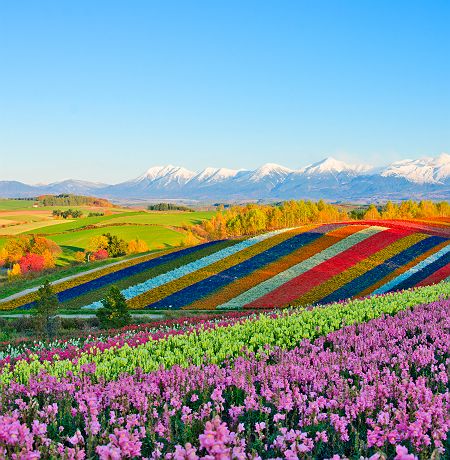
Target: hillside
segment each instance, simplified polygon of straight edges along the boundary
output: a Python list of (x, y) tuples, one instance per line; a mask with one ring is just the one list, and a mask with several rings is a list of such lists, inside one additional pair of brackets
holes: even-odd
[[(450, 277), (450, 234), (448, 219), (434, 222), (370, 221), (310, 225), (293, 229), (280, 230), (241, 240), (219, 240), (167, 253), (161, 256), (151, 255), (101, 270), (93, 275), (54, 286), (64, 308), (96, 309), (108, 288), (113, 284), (119, 287), (126, 298), (130, 308), (159, 310), (170, 309), (205, 310), (250, 309), (269, 308), (332, 302), (344, 299), (388, 292), (435, 283)], [(27, 309), (33, 306), (33, 296), (29, 295), (0, 305), (2, 309), (15, 308)]]

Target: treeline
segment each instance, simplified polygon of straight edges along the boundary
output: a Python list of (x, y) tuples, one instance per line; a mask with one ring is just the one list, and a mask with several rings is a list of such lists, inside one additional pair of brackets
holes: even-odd
[(313, 223), (322, 223), (340, 221), (349, 219), (347, 212), (337, 205), (333, 205), (321, 200), (317, 202), (292, 200), (273, 205), (248, 204), (244, 206), (234, 206), (224, 210), (219, 210), (213, 218), (193, 227), (192, 232), (200, 238), (210, 240), (251, 235), (270, 230), (293, 227)]
[(225, 210), (221, 208), (213, 218), (193, 227), (192, 232), (197, 238), (211, 240), (257, 234), (261, 232), (310, 224), (365, 219), (371, 220), (376, 219), (413, 219), (439, 217), (450, 217), (450, 204), (446, 202), (433, 203), (432, 201), (425, 200), (418, 202), (410, 200), (397, 204), (389, 201), (385, 205), (379, 206), (371, 205), (355, 209), (349, 212), (342, 206), (330, 204), (322, 200), (317, 202), (292, 200), (272, 205), (250, 204), (243, 206), (233, 206)]
[(388, 201), (385, 205), (379, 206), (372, 204), (367, 208), (362, 215), (362, 218), (370, 220), (377, 219), (417, 219), (438, 217), (450, 217), (450, 204), (447, 202), (434, 202), (427, 200), (423, 200), (419, 202), (410, 200), (399, 203), (399, 204)]
[(58, 195), (42, 195), (37, 197), (36, 199), (40, 205), (45, 206), (86, 206), (109, 207), (113, 207), (113, 204), (109, 201), (105, 199), (95, 197), (78, 195), (66, 194), (60, 194)]
[(55, 217), (62, 217), (63, 219), (74, 218), (78, 218), (82, 217), (83, 214), (81, 210), (79, 210), (68, 208), (70, 209), (64, 210), (56, 209), (52, 211), (52, 215)]
[(156, 204), (148, 205), (147, 209), (151, 211), (183, 211), (194, 212), (191, 208), (181, 205), (169, 203), (158, 203)]

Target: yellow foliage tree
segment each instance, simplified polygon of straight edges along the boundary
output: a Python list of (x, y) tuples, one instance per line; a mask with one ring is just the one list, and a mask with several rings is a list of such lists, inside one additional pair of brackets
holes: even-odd
[(101, 249), (107, 249), (108, 247), (108, 238), (102, 235), (98, 235), (100, 236), (95, 236), (90, 239), (86, 249), (90, 252), (96, 252)]
[(55, 267), (55, 259), (49, 249), (45, 249), (43, 252), (42, 256), (44, 257), (44, 269), (50, 269)]
[(128, 253), (130, 254), (134, 254), (141, 253), (149, 251), (149, 248), (147, 244), (144, 240), (137, 238), (129, 241), (128, 246)]
[(7, 271), (7, 274), (8, 280), (12, 280), (18, 277), (20, 277), (21, 273), (21, 269), (19, 264), (18, 263), (14, 263), (11, 269)]
[(375, 206), (376, 205), (371, 204), (364, 215), (364, 219), (370, 220), (374, 220), (382, 218), (378, 210)]
[(80, 263), (85, 262), (86, 258), (86, 256), (85, 252), (81, 251), (77, 251), (75, 254), (75, 260)]

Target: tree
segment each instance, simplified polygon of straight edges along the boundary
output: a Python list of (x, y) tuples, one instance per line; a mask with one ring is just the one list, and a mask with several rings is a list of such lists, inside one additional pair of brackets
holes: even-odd
[(108, 247), (108, 238), (104, 235), (98, 235), (100, 236), (95, 236), (90, 239), (89, 242), (87, 246), (87, 251), (92, 253), (97, 251), (101, 249), (107, 249)]
[(378, 210), (375, 206), (374, 204), (371, 204), (364, 215), (364, 219), (370, 220), (374, 220), (382, 218)]
[(19, 277), (20, 277), (21, 273), (21, 268), (19, 264), (18, 263), (14, 263), (11, 269), (7, 271), (7, 276), (9, 281), (10, 281)]
[(138, 238), (131, 240), (128, 242), (128, 246), (127, 251), (130, 254), (135, 254), (149, 251), (149, 247), (145, 241)]
[(118, 257), (126, 255), (128, 248), (127, 244), (124, 239), (120, 239), (115, 235), (111, 235), (110, 233), (106, 233), (106, 234), (101, 235), (106, 238), (108, 243), (106, 248), (110, 257)]
[(101, 301), (103, 305), (96, 313), (96, 315), (100, 322), (101, 327), (105, 329), (118, 328), (125, 326), (131, 322), (131, 316), (124, 296), (116, 286), (112, 286), (107, 295), (106, 298)]
[(59, 327), (59, 319), (57, 315), (59, 304), (57, 296), (54, 292), (51, 285), (47, 279), (42, 287), (38, 288), (36, 304), (35, 325), (36, 330), (44, 335), (49, 339), (53, 339), (57, 334)]
[(75, 260), (80, 263), (82, 263), (86, 261), (86, 256), (85, 252), (81, 251), (77, 251), (75, 254)]

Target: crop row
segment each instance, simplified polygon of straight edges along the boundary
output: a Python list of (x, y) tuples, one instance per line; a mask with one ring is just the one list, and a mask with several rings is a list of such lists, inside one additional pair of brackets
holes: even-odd
[(383, 316), (364, 324), (353, 324), (313, 340), (297, 341), (296, 334), (303, 329), (286, 327), (273, 332), (296, 345), (290, 350), (266, 347), (257, 355), (250, 351), (235, 359), (219, 365), (209, 362), (146, 373), (142, 368), (132, 374), (120, 373), (114, 381), (97, 380), (98, 364), (85, 365), (78, 375), (70, 374), (62, 382), (44, 373), (30, 379), (28, 386), (8, 382), (0, 385), (0, 456), (7, 458), (97, 458), (101, 460), (125, 458), (180, 459), (322, 459), (361, 458), (376, 460), (387, 457), (399, 460), (446, 458), (450, 425), (450, 397), (446, 367), (449, 359), (450, 324), (448, 317), (449, 301), (441, 300), (401, 312), (394, 316)]
[[(164, 256), (159, 252), (133, 258), (129, 260), (102, 268), (53, 285), (53, 289), (61, 302), (65, 302), (69, 300), (111, 284), (116, 283), (157, 266), (161, 265), (188, 255), (207, 249), (211, 249), (216, 250), (224, 245), (235, 244), (235, 240), (226, 242), (219, 240), (179, 250), (170, 250), (164, 251)], [(0, 310), (7, 310), (19, 308), (24, 309), (32, 308), (36, 299), (37, 293), (33, 292), (5, 302), (0, 302)]]
[(106, 349), (100, 346), (93, 345), (86, 351), (82, 351), (74, 359), (60, 359), (59, 355), (54, 355), (52, 360), (40, 362), (38, 355), (30, 355), (28, 359), (17, 361), (13, 366), (5, 364), (0, 372), (0, 382), (9, 382), (12, 378), (25, 383), (32, 376), (43, 370), (59, 378), (63, 377), (69, 372), (78, 374), (85, 364), (95, 364), (95, 375), (110, 380), (116, 379), (122, 372), (134, 373), (137, 367), (148, 373), (162, 367), (168, 368), (174, 365), (186, 366), (191, 363), (199, 365), (203, 362), (220, 363), (229, 358), (240, 356), (245, 348), (256, 353), (268, 347), (278, 346), (284, 349), (290, 349), (296, 346), (304, 339), (313, 339), (350, 324), (361, 323), (385, 314), (394, 314), (418, 304), (449, 297), (450, 293), (450, 283), (440, 284), (382, 296), (351, 301), (347, 303), (338, 303), (312, 309), (294, 309), (283, 311), (276, 315), (262, 314), (256, 319), (243, 321), (233, 325), (211, 329), (197, 328), (184, 334), (170, 335), (159, 340), (147, 340), (144, 344), (137, 343), (129, 344), (123, 341)]

